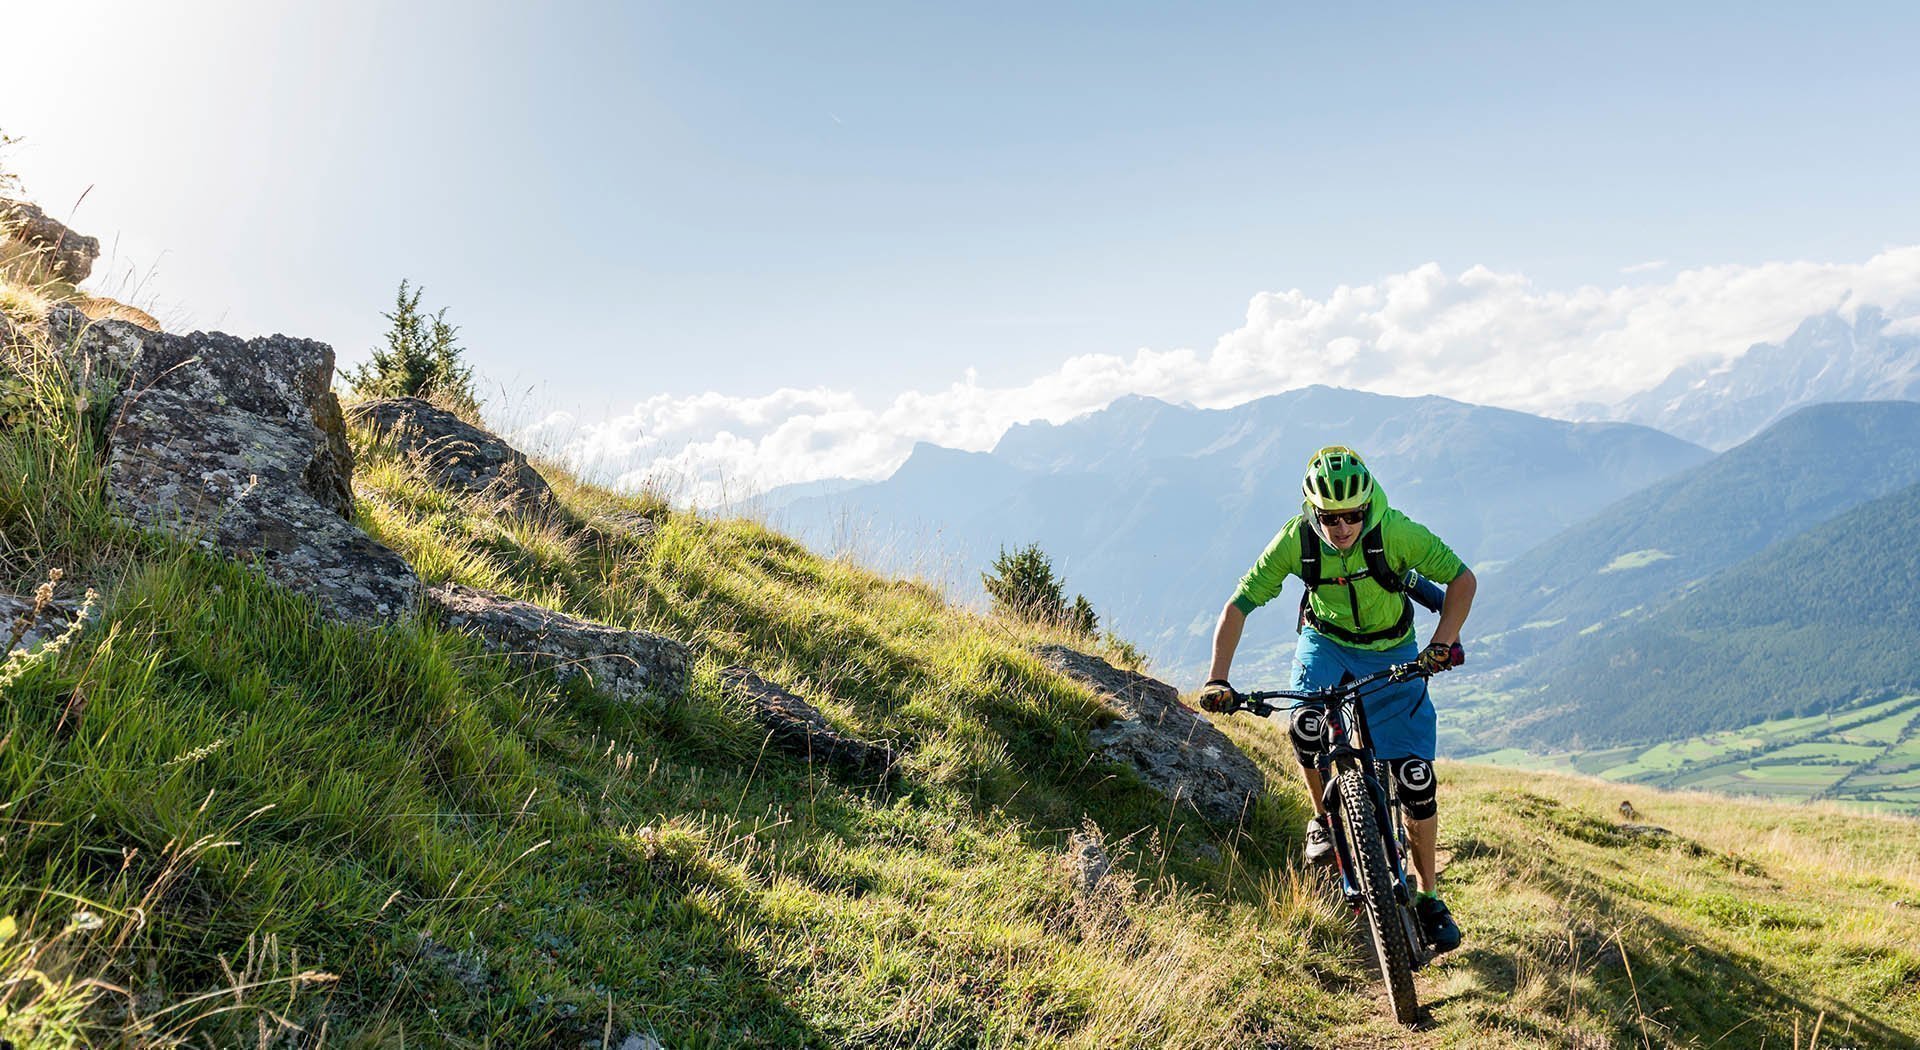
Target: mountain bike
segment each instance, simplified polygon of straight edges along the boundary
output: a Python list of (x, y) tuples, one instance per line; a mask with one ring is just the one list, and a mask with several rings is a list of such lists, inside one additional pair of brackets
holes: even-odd
[(1310, 691), (1257, 691), (1235, 695), (1236, 707), (1263, 717), (1300, 708), (1318, 709), (1327, 727), (1327, 751), (1322, 755), (1323, 771), (1330, 765), (1333, 775), (1325, 780), (1323, 803), (1332, 818), (1329, 822), (1345, 902), (1365, 920), (1396, 1020), (1409, 1026), (1417, 1020), (1418, 1008), (1412, 974), (1433, 958), (1414, 907), (1414, 889), (1407, 867), (1407, 836), (1396, 784), (1376, 757), (1366, 729), (1364, 697), (1386, 686), (1429, 675), (1416, 662), (1409, 662), (1331, 687)]

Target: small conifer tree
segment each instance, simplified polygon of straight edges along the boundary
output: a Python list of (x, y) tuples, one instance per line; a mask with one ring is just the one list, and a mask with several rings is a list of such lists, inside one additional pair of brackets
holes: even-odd
[(1055, 575), (1050, 557), (1034, 542), (1026, 546), (1010, 552), (1002, 546), (989, 572), (982, 574), (983, 583), (991, 598), (995, 612), (1032, 622), (1062, 626), (1077, 634), (1091, 638), (1096, 636), (1099, 617), (1085, 595), (1076, 595), (1070, 605), (1064, 597), (1064, 581)]
[(1076, 595), (1073, 604), (1066, 609), (1064, 621), (1067, 628), (1075, 633), (1089, 638), (1094, 637), (1097, 631), (1099, 618), (1088, 599), (1083, 595)]
[(992, 601), (995, 612), (1031, 621), (1050, 623), (1061, 623), (1064, 611), (1062, 583), (1054, 574), (1050, 559), (1035, 542), (1011, 552), (1002, 547), (989, 572), (982, 575), (983, 583)]
[(435, 401), (466, 417), (478, 414), (478, 403), (472, 388), (472, 369), (462, 361), (463, 348), (457, 343), (457, 327), (445, 321), (445, 307), (430, 316), (419, 307), (423, 289), (410, 288), (410, 281), (401, 280), (393, 313), (382, 314), (390, 321), (386, 348), (375, 350), (372, 359), (349, 372), (345, 377), (357, 395), (370, 398), (413, 396)]

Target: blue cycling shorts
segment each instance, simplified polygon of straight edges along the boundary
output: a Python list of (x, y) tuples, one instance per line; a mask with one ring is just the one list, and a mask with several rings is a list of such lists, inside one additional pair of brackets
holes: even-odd
[[(1363, 698), (1367, 725), (1378, 759), (1412, 757), (1433, 760), (1436, 748), (1436, 719), (1433, 705), (1428, 698), (1426, 678), (1419, 678), (1380, 687)], [(1294, 690), (1317, 689), (1340, 684), (1346, 677), (1359, 678), (1391, 666), (1416, 659), (1420, 648), (1412, 641), (1387, 650), (1364, 650), (1343, 645), (1308, 627), (1302, 627), (1296, 649), (1292, 686)]]

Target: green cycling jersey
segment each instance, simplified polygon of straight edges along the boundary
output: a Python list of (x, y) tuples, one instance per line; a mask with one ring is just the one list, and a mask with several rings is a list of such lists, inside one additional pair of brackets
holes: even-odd
[[(1241, 581), (1231, 601), (1244, 615), (1276, 598), (1288, 575), (1301, 576), (1301, 544), (1303, 530), (1308, 542), (1321, 543), (1321, 584), (1309, 597), (1312, 612), (1319, 621), (1355, 634), (1391, 628), (1401, 618), (1403, 597), (1364, 577), (1348, 585), (1337, 582), (1367, 569), (1359, 540), (1344, 553), (1321, 540), (1303, 513), (1287, 521)], [(1449, 584), (1466, 568), (1462, 560), (1427, 528), (1388, 506), (1384, 492), (1376, 485), (1369, 507), (1365, 530), (1380, 526), (1386, 559), (1397, 576), (1412, 568), (1435, 583)], [(1351, 647), (1383, 651), (1406, 643), (1414, 633), (1411, 626), (1403, 635)]]

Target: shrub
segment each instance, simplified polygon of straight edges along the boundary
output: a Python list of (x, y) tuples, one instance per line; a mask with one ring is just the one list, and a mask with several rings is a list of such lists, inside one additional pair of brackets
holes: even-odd
[(1002, 547), (991, 568), (982, 578), (995, 612), (1023, 620), (1048, 623), (1060, 623), (1064, 612), (1062, 581), (1055, 576), (1050, 559), (1035, 542), (1011, 552)]
[(344, 375), (356, 395), (368, 398), (414, 396), (434, 401), (465, 417), (476, 417), (479, 404), (472, 389), (472, 369), (462, 361), (463, 349), (456, 340), (458, 328), (445, 320), (445, 308), (429, 316), (419, 308), (423, 289), (411, 288), (408, 280), (401, 280), (393, 313), (382, 314), (391, 322), (385, 349), (375, 351), (372, 359)]
[(1083, 595), (1076, 595), (1073, 604), (1067, 608), (1064, 617), (1064, 623), (1067, 628), (1077, 634), (1090, 637), (1095, 636), (1098, 626), (1098, 617), (1090, 603)]
[(1059, 626), (1081, 636), (1095, 637), (1098, 626), (1098, 615), (1084, 595), (1076, 595), (1071, 604), (1065, 600), (1063, 580), (1055, 576), (1050, 557), (1034, 542), (1011, 552), (1002, 547), (989, 572), (982, 575), (984, 585), (993, 602), (994, 612), (1030, 622)]

